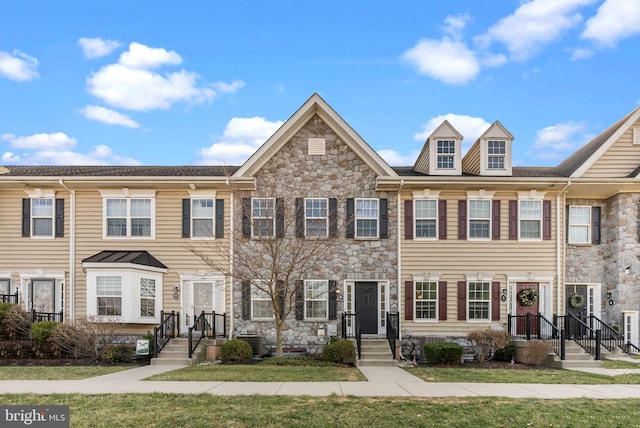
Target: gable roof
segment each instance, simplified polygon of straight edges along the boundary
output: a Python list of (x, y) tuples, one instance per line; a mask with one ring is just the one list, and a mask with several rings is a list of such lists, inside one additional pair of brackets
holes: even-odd
[(638, 107), (583, 146), (557, 166), (558, 170), (564, 175), (568, 177), (581, 177), (620, 137), (625, 132), (640, 118), (640, 107)]
[(119, 177), (169, 177), (224, 177), (234, 173), (239, 168), (236, 166), (118, 166), (104, 165), (102, 166), (14, 166), (0, 167), (8, 170), (2, 176), (13, 177)]
[(106, 264), (110, 263), (121, 264), (131, 264), (154, 268), (167, 269), (167, 266), (165, 265), (146, 251), (142, 250), (135, 251), (125, 250), (104, 250), (83, 260), (82, 261), (83, 265), (90, 263), (101, 263)]
[(450, 137), (462, 141), (463, 137), (446, 119), (427, 137), (424, 145), (414, 164), (414, 170), (422, 172), (426, 172), (428, 168), (423, 168), (429, 164), (428, 163), (430, 140), (436, 136), (445, 138)]
[(258, 150), (235, 172), (234, 177), (253, 175), (277, 152), (316, 114), (331, 127), (336, 134), (379, 176), (390, 176), (397, 177), (396, 173), (384, 160), (379, 154), (368, 145), (346, 121), (345, 121), (315, 92)]

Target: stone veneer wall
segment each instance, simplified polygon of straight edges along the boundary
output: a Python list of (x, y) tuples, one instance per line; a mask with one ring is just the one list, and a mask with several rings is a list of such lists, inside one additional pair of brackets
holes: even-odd
[[(599, 200), (567, 200), (568, 205), (580, 205), (601, 206), (601, 245), (567, 246), (566, 271), (566, 283), (601, 283), (602, 317), (607, 324), (622, 324), (622, 310), (640, 310), (640, 270), (638, 230), (640, 194), (634, 193), (617, 194), (605, 201)], [(607, 292), (611, 292), (614, 305), (608, 305)], [(628, 266), (630, 274), (624, 273)]]
[[(390, 312), (398, 311), (397, 247), (397, 192), (376, 192), (376, 174), (339, 137), (331, 128), (315, 115), (256, 174), (257, 191), (247, 196), (281, 197), (285, 199), (285, 217), (294, 215), (295, 198), (314, 197), (337, 198), (338, 236), (335, 240), (336, 250), (327, 256), (326, 260), (308, 275), (308, 279), (323, 279), (336, 280), (340, 291), (345, 295), (345, 282), (356, 280), (387, 282)], [(346, 198), (388, 198), (388, 238), (372, 240), (346, 239)], [(290, 313), (283, 331), (283, 344), (305, 347), (311, 352), (319, 352), (328, 339), (328, 324), (334, 324), (340, 336), (340, 315), (344, 311), (345, 301), (338, 299), (337, 306), (338, 319), (316, 322), (296, 320), (294, 310)], [(264, 337), (268, 346), (275, 343), (275, 323), (266, 321), (242, 320), (241, 284), (237, 280), (234, 285), (235, 325), (235, 335), (258, 334)], [(326, 155), (307, 155), (307, 142), (310, 137), (326, 138)], [(234, 210), (236, 215), (234, 236), (238, 237), (234, 245), (243, 245), (240, 216), (242, 211), (241, 196), (235, 198)], [(318, 336), (318, 329), (325, 329), (325, 336)]]

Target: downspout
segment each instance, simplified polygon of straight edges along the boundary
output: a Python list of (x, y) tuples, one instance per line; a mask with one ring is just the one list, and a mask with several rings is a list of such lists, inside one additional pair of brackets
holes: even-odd
[[(73, 323), (75, 318), (75, 190), (70, 190), (61, 178), (58, 183), (69, 192), (70, 197), (69, 240), (69, 279), (68, 288), (70, 296), (69, 297), (69, 319), (70, 323)], [(64, 307), (64, 301), (63, 303), (63, 309)]]
[(401, 245), (401, 226), (400, 228), (401, 220), (401, 192), (404, 182), (401, 178), (400, 185), (398, 190), (397, 199), (397, 259), (397, 292), (398, 300), (397, 304), (398, 310), (398, 320), (399, 330), (398, 335), (400, 343), (401, 345), (402, 341), (402, 322), (403, 318), (401, 315), (400, 310), (402, 299), (402, 285), (401, 277), (402, 272)]
[(230, 292), (230, 302), (229, 337), (232, 338), (235, 336), (234, 323), (234, 278), (233, 271), (234, 265), (233, 261), (234, 249), (234, 193), (231, 188), (229, 180), (227, 178), (226, 183), (230, 193), (230, 217), (229, 248), (230, 252), (229, 254)]
[[(570, 179), (565, 186), (561, 189), (556, 198), (557, 212), (557, 253), (556, 258), (557, 270), (556, 274), (557, 278), (556, 303), (557, 314), (561, 314), (561, 308), (562, 302), (561, 297), (562, 287), (561, 278), (564, 283), (566, 271), (566, 247), (563, 243), (563, 236), (568, 232), (564, 228), (564, 223), (561, 222), (561, 212), (566, 203), (566, 189), (572, 184)], [(564, 232), (562, 235), (560, 232), (561, 228)]]

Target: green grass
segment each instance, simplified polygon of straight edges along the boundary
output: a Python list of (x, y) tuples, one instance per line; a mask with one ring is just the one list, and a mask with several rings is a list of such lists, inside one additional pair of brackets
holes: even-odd
[(633, 362), (620, 360), (603, 360), (603, 367), (609, 369), (640, 369), (640, 363)]
[(640, 374), (619, 375), (614, 377), (567, 370), (542, 369), (534, 370), (506, 369), (466, 369), (461, 367), (443, 368), (415, 367), (417, 368), (405, 368), (408, 372), (428, 382), (464, 382), (487, 383), (521, 383), (544, 384), (640, 384)]
[(72, 427), (209, 427), (324, 427), (329, 426), (352, 427), (381, 427), (385, 426), (420, 427), (549, 427), (623, 427), (634, 426), (640, 418), (640, 400), (625, 399), (617, 400), (602, 400), (580, 399), (554, 400), (489, 398), (396, 398), (330, 397), (323, 398), (272, 396), (221, 397), (205, 395), (140, 394), (100, 395), (47, 395), (26, 394), (0, 396), (3, 405), (69, 405)]
[(75, 380), (98, 376), (116, 372), (133, 368), (132, 366), (0, 366), (0, 380)]

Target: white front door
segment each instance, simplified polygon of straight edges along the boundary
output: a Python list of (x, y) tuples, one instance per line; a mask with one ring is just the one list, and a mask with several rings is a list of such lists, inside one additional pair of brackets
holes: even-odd
[[(224, 280), (219, 278), (199, 278), (197, 279), (183, 280), (182, 285), (182, 318), (181, 331), (187, 332), (189, 327), (193, 326), (196, 317), (203, 312), (209, 314), (213, 312), (220, 315), (225, 313), (225, 309)], [(218, 333), (223, 332), (222, 317), (216, 317), (216, 329)]]

